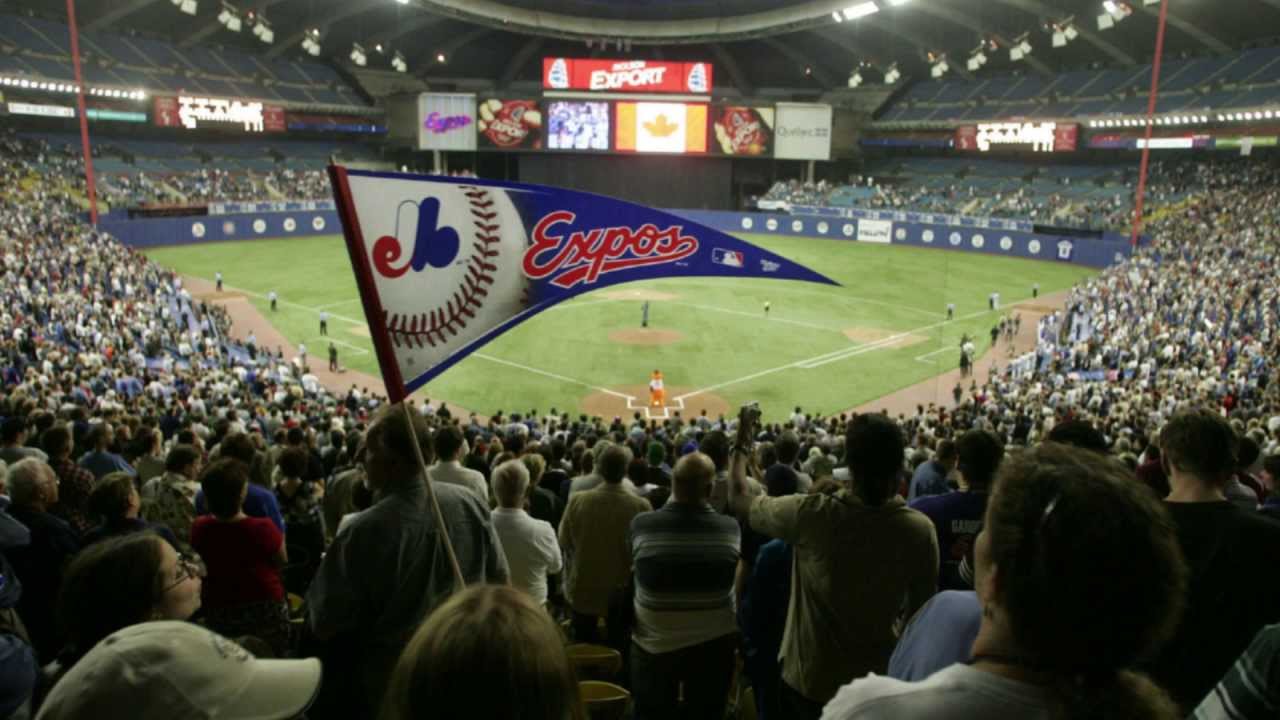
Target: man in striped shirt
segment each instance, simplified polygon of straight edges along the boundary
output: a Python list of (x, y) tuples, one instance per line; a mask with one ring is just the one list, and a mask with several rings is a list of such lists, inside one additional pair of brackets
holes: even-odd
[[(716, 512), (708, 502), (715, 471), (712, 459), (701, 453), (689, 453), (678, 462), (673, 475), (671, 499), (660, 510), (636, 515), (631, 524), (630, 541), (635, 577), (635, 626), (631, 651), (632, 681), (636, 720), (723, 717), (734, 664), (734, 653), (737, 642), (733, 597), (734, 576), (740, 550), (740, 526), (730, 517)], [(678, 711), (679, 686), (683, 685), (683, 714)]]
[(1249, 647), (1222, 679), (1213, 691), (1208, 694), (1196, 709), (1189, 720), (1264, 720), (1276, 718), (1280, 711), (1280, 625), (1269, 625), (1259, 632)]

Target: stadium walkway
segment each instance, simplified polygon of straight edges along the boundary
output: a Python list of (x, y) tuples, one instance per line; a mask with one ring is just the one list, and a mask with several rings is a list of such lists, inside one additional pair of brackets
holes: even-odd
[[(900, 414), (913, 415), (917, 405), (935, 404), (949, 408), (955, 407), (953, 389), (961, 379), (958, 367), (959, 351), (958, 346), (947, 361), (955, 363), (955, 368), (947, 372), (846, 411), (851, 412), (871, 412), (884, 411), (893, 416)], [(1065, 290), (1017, 302), (1004, 308), (1009, 315), (1019, 314), (1023, 317), (1020, 329), (1014, 340), (1014, 357), (1035, 349), (1037, 324), (1040, 318), (1064, 307), (1070, 291)], [(987, 380), (991, 365), (998, 364), (1002, 370), (1012, 358), (1007, 354), (1007, 346), (1002, 339), (994, 352), (989, 345), (989, 334), (974, 340), (978, 347), (986, 349), (975, 362), (972, 377), (964, 380), (962, 386), (967, 397), (971, 380), (976, 380), (980, 388)]]

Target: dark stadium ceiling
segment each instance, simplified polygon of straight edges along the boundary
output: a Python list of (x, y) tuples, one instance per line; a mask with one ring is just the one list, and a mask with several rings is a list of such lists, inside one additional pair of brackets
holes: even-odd
[[(1113, 0), (1132, 11), (1105, 31), (1099, 29), (1098, 16), (1105, 13), (1102, 0), (874, 0), (879, 11), (855, 20), (835, 22), (831, 11), (863, 4), (860, 0), (321, 0), (237, 0), (230, 4), (246, 16), (251, 11), (267, 19), (274, 30), (274, 43), (266, 46), (247, 29), (234, 34), (216, 19), (224, 4), (218, 0), (199, 0), (194, 17), (180, 12), (173, 0), (77, 0), (81, 29), (144, 33), (184, 44), (217, 44), (275, 56), (304, 57), (300, 44), (309, 28), (320, 29), (321, 58), (345, 64), (353, 42), (369, 50), (369, 67), (388, 67), (394, 51), (404, 54), (409, 72), (441, 85), (464, 79), (490, 80), (501, 86), (540, 78), (542, 55), (650, 59), (712, 59), (720, 81), (750, 92), (764, 87), (811, 91), (842, 87), (861, 62), (873, 67), (862, 74), (868, 84), (880, 82), (880, 73), (896, 62), (905, 77), (928, 77), (928, 52), (947, 54), (951, 77), (977, 77), (1010, 70), (1041, 73), (1150, 62), (1159, 8), (1142, 0)], [(1165, 57), (1221, 54), (1252, 46), (1280, 44), (1280, 0), (1171, 0)], [(0, 7), (61, 20), (63, 2), (50, 0), (0, 0)], [(1073, 19), (1078, 35), (1063, 47), (1052, 47), (1053, 24)], [(972, 51), (986, 41), (989, 62), (972, 74), (965, 68)], [(1025, 36), (1033, 50), (1024, 60), (1011, 61), (1008, 50)], [(380, 56), (373, 49), (380, 43), (386, 51)]]

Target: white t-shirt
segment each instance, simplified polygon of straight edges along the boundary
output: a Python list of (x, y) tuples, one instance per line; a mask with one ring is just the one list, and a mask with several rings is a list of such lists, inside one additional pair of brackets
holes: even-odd
[(539, 603), (546, 603), (548, 595), (547, 575), (560, 573), (563, 568), (562, 556), (555, 531), (548, 522), (532, 518), (524, 510), (501, 508), (491, 511), (492, 524), (498, 536), (510, 570), (511, 583), (515, 587), (528, 593)]
[(852, 720), (871, 719), (882, 720), (925, 718), (932, 720), (988, 720), (992, 718), (1017, 718), (1021, 720), (1050, 720), (1057, 703), (1046, 690), (976, 669), (964, 664), (955, 664), (935, 673), (925, 680), (912, 683), (872, 674), (842, 687), (824, 709), (822, 720)]

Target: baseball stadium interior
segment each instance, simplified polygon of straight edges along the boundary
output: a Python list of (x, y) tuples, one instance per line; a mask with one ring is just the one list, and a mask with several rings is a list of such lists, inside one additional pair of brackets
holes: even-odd
[[(1138, 719), (1255, 720), (1280, 718), (1280, 575), (1280, 412), (1280, 0), (0, 0), (0, 717), (18, 720), (406, 720), (426, 717), (561, 720)], [(761, 277), (657, 277), (585, 294), (511, 326), (411, 393), (386, 364), (389, 331), (360, 278), (363, 249), (342, 168), (390, 179), (427, 176), (455, 187), (538, 185), (616, 198), (734, 237), (833, 278), (830, 287)], [(711, 263), (742, 266), (742, 255), (718, 248)]]

